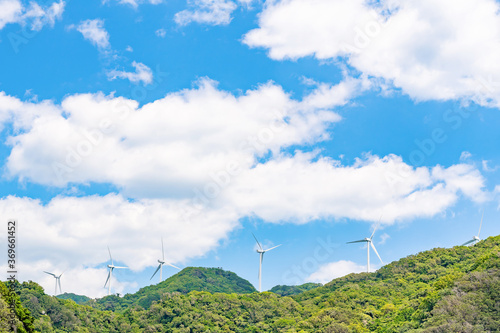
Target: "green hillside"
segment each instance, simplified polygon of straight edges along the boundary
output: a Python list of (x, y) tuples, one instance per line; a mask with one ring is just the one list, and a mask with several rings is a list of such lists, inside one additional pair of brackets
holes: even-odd
[(62, 294), (55, 296), (60, 299), (71, 300), (75, 301), (78, 304), (83, 304), (89, 302), (91, 299), (88, 297), (83, 295), (79, 295), (72, 293), (66, 293)]
[[(160, 292), (159, 298), (146, 308), (134, 305), (122, 307), (115, 311), (104, 311), (88, 306), (79, 305), (70, 300), (61, 300), (44, 294), (40, 287), (33, 283), (24, 283), (20, 286), (19, 295), (22, 305), (33, 314), (35, 328), (42, 332), (325, 332), (479, 332), (500, 332), (500, 236), (489, 238), (472, 247), (459, 246), (449, 249), (435, 249), (407, 257), (383, 267), (374, 273), (353, 274), (334, 280), (327, 284), (290, 297), (269, 292), (244, 294), (211, 293), (203, 291), (192, 291), (186, 294), (178, 292)], [(151, 289), (142, 288), (143, 295), (148, 295)], [(186, 278), (192, 278), (193, 274), (188, 274)]]
[(315, 288), (322, 286), (322, 284), (318, 283), (304, 283), (306, 284), (298, 285), (294, 286), (280, 285), (274, 287), (269, 291), (275, 293), (281, 296), (289, 296), (296, 295)]
[(186, 294), (192, 291), (205, 291), (211, 293), (235, 293), (242, 294), (251, 293), (256, 291), (252, 284), (246, 280), (241, 278), (233, 272), (223, 270), (218, 268), (190, 267), (184, 269), (180, 272), (157, 284), (145, 287), (133, 294), (127, 294), (121, 297), (113, 295), (97, 300), (96, 308), (103, 310), (119, 311), (131, 306), (139, 306), (143, 308), (149, 308), (154, 301), (160, 300), (162, 294), (176, 292)]

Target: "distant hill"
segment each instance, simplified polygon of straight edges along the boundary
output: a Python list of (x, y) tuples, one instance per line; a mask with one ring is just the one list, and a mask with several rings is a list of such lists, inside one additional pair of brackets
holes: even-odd
[(113, 295), (97, 300), (97, 306), (103, 310), (120, 310), (133, 305), (138, 305), (145, 309), (149, 308), (153, 301), (159, 301), (164, 293), (178, 292), (184, 294), (194, 291), (203, 291), (211, 293), (229, 293), (245, 294), (255, 292), (256, 290), (251, 283), (232, 272), (223, 270), (219, 268), (188, 267), (158, 284), (145, 287), (133, 294), (126, 294), (122, 298)]
[(66, 293), (55, 296), (58, 297), (56, 298), (67, 300), (69, 299), (74, 301), (78, 304), (83, 304), (91, 300), (89, 297), (83, 295), (79, 295), (72, 293)]
[[(340, 333), (363, 332), (410, 332), (414, 333), (477, 332), (500, 332), (500, 236), (487, 238), (471, 247), (459, 246), (448, 249), (439, 248), (409, 256), (387, 265), (372, 273), (351, 274), (334, 280), (326, 284), (292, 296), (283, 296), (270, 292), (242, 294), (194, 291), (185, 294), (190, 288), (205, 288), (218, 291), (224, 286), (232, 291), (241, 279), (231, 273), (216, 269), (190, 268), (160, 284), (142, 289), (137, 293), (123, 297), (112, 296), (103, 298), (108, 303), (85, 306), (46, 295), (41, 287), (32, 281), (16, 285), (17, 314), (22, 323), (20, 332), (98, 332), (102, 333), (169, 332), (333, 332)], [(0, 283), (1, 298), (0, 307), (0, 332), (2, 327), (2, 320), (9, 314), (5, 303), (11, 303), (12, 297), (8, 295), (6, 285)], [(103, 311), (99, 309), (108, 305), (116, 311)], [(170, 293), (164, 290), (177, 290)]]
[(281, 296), (287, 296), (296, 295), (309, 290), (319, 287), (323, 286), (322, 285), (321, 283), (305, 283), (305, 284), (293, 286), (283, 285), (278, 285), (273, 288), (269, 291), (275, 293)]

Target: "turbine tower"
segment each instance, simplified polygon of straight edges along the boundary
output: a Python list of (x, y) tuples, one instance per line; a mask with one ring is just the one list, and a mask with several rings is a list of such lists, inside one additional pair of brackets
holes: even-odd
[(259, 267), (259, 292), (262, 292), (261, 284), (262, 268), (262, 264), (264, 253), (268, 251), (272, 250), (280, 246), (281, 246), (281, 244), (268, 249), (264, 250), (259, 242), (253, 233), (252, 234), (258, 245), (259, 249), (256, 250), (256, 252), (260, 254)]
[(377, 230), (377, 227), (376, 226), (370, 238), (363, 238), (365, 239), (349, 242), (347, 242), (347, 244), (354, 243), (361, 243), (366, 242), (367, 244), (367, 271), (369, 274), (370, 270), (370, 245), (380, 260), (383, 265), (383, 262), (374, 245), (372, 240), (376, 230)]
[(154, 277), (157, 272), (160, 271), (160, 281), (158, 282), (162, 282), (162, 268), (164, 264), (175, 268), (179, 270), (181, 269), (177, 267), (172, 264), (168, 263), (165, 262), (164, 249), (163, 243), (163, 239), (161, 239), (162, 245), (162, 260), (157, 259), (159, 264), (153, 275), (151, 276), (150, 280)]
[(106, 266), (109, 268), (109, 272), (105, 283), (104, 285), (104, 289), (108, 284), (108, 295), (110, 295), (112, 273), (115, 268), (120, 269), (124, 269), (129, 267), (125, 267), (115, 266), (114, 265), (110, 250), (108, 245), (108, 250), (111, 262), (111, 264)]
[(62, 273), (58, 276), (53, 273), (52, 273), (45, 271), (43, 272), (54, 277), (55, 279), (55, 289), (54, 296), (58, 295), (57, 294), (57, 288), (59, 285), (60, 294), (62, 294), (61, 283), (60, 284), (60, 279), (64, 272)]
[(481, 240), (479, 237), (482, 225), (484, 214), (484, 208), (483, 211), (480, 224), (479, 230), (477, 236), (473, 236), (471, 240), (468, 241), (461, 245), (463, 246), (467, 245), (471, 243), (475, 244)]

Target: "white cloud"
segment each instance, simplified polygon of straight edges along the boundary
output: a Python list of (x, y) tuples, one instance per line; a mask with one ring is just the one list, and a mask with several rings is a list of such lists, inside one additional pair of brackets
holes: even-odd
[(467, 151), (463, 151), (460, 156), (460, 161), (464, 162), (465, 161), (466, 161), (472, 157), (472, 154), (471, 153)]
[(500, 106), (500, 64), (497, 60), (500, 56), (500, 5), (495, 0), (466, 0), (458, 2), (451, 0), (385, 0), (376, 5), (369, 5), (365, 0), (289, 0), (270, 2), (259, 16), (259, 27), (245, 35), (244, 42), (250, 46), (268, 48), (270, 57), (274, 59), (298, 58), (312, 55), (319, 59), (330, 59), (344, 57), (349, 64), (366, 75), (383, 79), (417, 100), (471, 100), (484, 105)]
[(156, 36), (163, 38), (166, 36), (166, 32), (165, 29), (162, 28), (155, 31)]
[[(26, 104), (4, 95), (12, 107), (5, 110), (6, 114), (15, 113), (14, 123), (23, 130), (10, 138), (9, 142), (13, 147), (7, 163), (10, 175), (29, 181), (46, 185), (65, 186), (69, 183), (101, 182), (114, 184), (133, 197), (172, 195), (179, 192), (184, 197), (192, 195), (192, 189), (211, 181), (211, 174), (226, 169), (228, 164), (237, 163), (242, 169), (248, 169), (255, 163), (258, 156), (263, 156), (270, 151), (276, 152), (285, 147), (315, 142), (329, 138), (326, 129), (341, 118), (332, 111), (313, 108), (306, 103), (301, 103), (291, 99), (280, 87), (270, 83), (248, 91), (239, 98), (218, 89), (213, 81), (204, 78), (197, 88), (169, 94), (163, 98), (139, 108), (136, 101), (99, 94), (87, 94), (68, 96), (60, 106), (40, 103), (50, 109), (44, 112), (36, 111), (36, 104)], [(18, 115), (32, 116), (22, 123)], [(33, 111), (22, 111), (26, 107)]]
[(131, 82), (136, 83), (143, 82), (144, 85), (149, 84), (153, 82), (153, 73), (151, 69), (147, 66), (142, 63), (138, 63), (134, 61), (131, 65), (135, 68), (135, 72), (130, 72), (114, 70), (108, 72), (108, 76), (111, 81), (117, 78), (126, 79), (130, 80)]
[(386, 234), (388, 233), (383, 233), (385, 234), (380, 235), (380, 239), (381, 239), (379, 243), (378, 244), (382, 245), (386, 243), (387, 240), (391, 238), (390, 235)]
[[(123, 263), (135, 272), (155, 266), (161, 252), (160, 237), (164, 238), (165, 256), (170, 263), (181, 263), (191, 258), (200, 256), (217, 247), (219, 241), (227, 237), (228, 233), (238, 225), (237, 216), (232, 212), (224, 209), (216, 210), (205, 209), (204, 214), (185, 220), (184, 215), (194, 208), (185, 201), (159, 200), (147, 200), (129, 201), (118, 195), (110, 194), (105, 196), (75, 197), (56, 197), (44, 206), (39, 200), (9, 196), (0, 200), (0, 213), (18, 220), (18, 241), (24, 265), (20, 270), (22, 280), (43, 278), (43, 270), (60, 272), (69, 269), (65, 274), (64, 289), (89, 295), (103, 294), (102, 286), (106, 277), (105, 270), (95, 266), (99, 264), (105, 264), (109, 260), (107, 245), (111, 249), (115, 263)], [(54, 285), (46, 278), (49, 287)], [(28, 264), (36, 267), (30, 271)], [(96, 277), (88, 281), (89, 276)], [(122, 285), (121, 291), (127, 285)]]
[(224, 194), (225, 199), (246, 214), (254, 214), (269, 222), (279, 223), (283, 222), (306, 223), (315, 219), (333, 217), (376, 222), (381, 215), (383, 224), (391, 224), (398, 220), (406, 220), (422, 217), (431, 217), (454, 205), (461, 195), (475, 202), (487, 200), (488, 196), (483, 190), (486, 182), (479, 171), (470, 165), (460, 164), (445, 168), (438, 166), (431, 168), (414, 168), (404, 163), (400, 157), (392, 155), (381, 158), (372, 155), (359, 160), (352, 166), (343, 166), (340, 162), (323, 157), (296, 152), (294, 156), (282, 156), (257, 166), (238, 176)]
[(360, 273), (366, 271), (366, 266), (359, 265), (351, 261), (339, 260), (341, 261), (333, 262), (321, 266), (318, 270), (306, 278), (306, 281), (313, 282), (318, 282), (324, 284), (329, 282), (337, 278), (347, 275), (351, 273)]
[(6, 24), (18, 22), (20, 20), (23, 9), (21, 2), (18, 0), (0, 0), (0, 29), (2, 29)]
[(82, 21), (76, 28), (83, 36), (87, 40), (89, 40), (92, 44), (96, 46), (102, 50), (110, 48), (109, 37), (108, 33), (104, 27), (104, 21), (100, 19), (92, 19), (94, 20), (87, 19), (89, 20)]
[(204, 194), (198, 203), (207, 202), (213, 207), (231, 205), (240, 215), (255, 214), (271, 222), (305, 223), (311, 220), (326, 217), (374, 221), (381, 215), (387, 224), (400, 220), (433, 216), (452, 206), (461, 197), (482, 203), (490, 196), (484, 192), (485, 180), (477, 169), (467, 163), (447, 167), (415, 168), (403, 162), (400, 156), (389, 155), (382, 158), (368, 155), (349, 166), (314, 153), (282, 154), (283, 148), (313, 144), (329, 138), (329, 127), (341, 118), (329, 109), (346, 102), (350, 90), (353, 95), (357, 85), (341, 84), (328, 90), (328, 98), (317, 98), (325, 92), (320, 88), (300, 101), (293, 100), (278, 86), (268, 83), (237, 97), (218, 89), (213, 81), (204, 78), (196, 88), (173, 93), (139, 108), (137, 101), (99, 94), (85, 94), (69, 96), (59, 106), (49, 102), (27, 103), (0, 93), (0, 120), (13, 123), (16, 130), (7, 142), (13, 147), (5, 165), (8, 174), (21, 180), (45, 185), (65, 187), (73, 184), (106, 183), (114, 185), (126, 196), (136, 198), (166, 198), (192, 199), (198, 191)]
[(44, 25), (54, 26), (56, 20), (61, 18), (65, 7), (65, 2), (61, 0), (53, 3), (49, 6), (44, 8), (35, 2), (30, 2), (29, 7), (24, 7), (22, 3), (18, 0), (0, 0), (0, 30), (7, 24), (11, 23), (30, 24), (32, 30), (37, 31), (41, 30)]
[(134, 51), (132, 47), (131, 46), (127, 46), (125, 50), (128, 52), (133, 52)]
[(486, 160), (482, 160), (482, 167), (483, 171), (488, 172), (493, 172), (497, 170), (499, 166), (491, 167), (487, 164), (490, 162)]
[(61, 18), (65, 8), (65, 3), (61, 0), (59, 3), (54, 3), (50, 6), (48, 8), (44, 9), (39, 5), (37, 3), (31, 2), (29, 7), (24, 15), (24, 19), (32, 19), (32, 30), (38, 31), (42, 29), (45, 24), (49, 24), (50, 26), (54, 26), (56, 20)]
[(184, 10), (175, 14), (174, 21), (181, 26), (187, 25), (192, 22), (214, 25), (226, 25), (230, 23), (232, 19), (231, 16), (232, 12), (238, 7), (233, 1), (227, 0), (188, 0), (189, 6), (191, 9)]

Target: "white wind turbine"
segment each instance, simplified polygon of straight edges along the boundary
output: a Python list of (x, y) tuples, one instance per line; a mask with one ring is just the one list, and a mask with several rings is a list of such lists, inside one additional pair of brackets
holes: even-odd
[(253, 233), (252, 234), (257, 243), (259, 247), (260, 248), (255, 251), (260, 254), (259, 269), (259, 292), (261, 292), (262, 291), (261, 286), (262, 264), (264, 253), (271, 250), (281, 246), (281, 244), (268, 249), (264, 250), (259, 242)]
[(369, 274), (370, 270), (370, 245), (380, 260), (383, 265), (383, 262), (374, 245), (372, 240), (376, 230), (377, 230), (378, 225), (376, 226), (370, 238), (363, 238), (365, 239), (349, 242), (346, 244), (355, 243), (361, 243), (366, 242), (367, 244), (367, 271)]
[(177, 267), (172, 264), (168, 263), (165, 262), (164, 249), (163, 243), (163, 239), (161, 239), (162, 245), (162, 260), (157, 259), (159, 264), (158, 266), (154, 273), (151, 277), (150, 280), (154, 277), (157, 272), (160, 271), (160, 281), (158, 282), (162, 282), (162, 266), (165, 264), (169, 266), (173, 267), (179, 270), (181, 269)]
[(484, 208), (483, 211), (482, 216), (479, 229), (477, 236), (473, 236), (473, 238), (472, 239), (468, 241), (461, 245), (463, 246), (467, 245), (471, 243), (473, 243), (473, 245), (481, 240), (479, 237), (482, 225), (484, 214)]
[(54, 296), (58, 295), (57, 294), (57, 288), (59, 285), (60, 294), (62, 294), (61, 283), (60, 284), (60, 279), (64, 272), (62, 273), (58, 276), (53, 273), (52, 273), (45, 271), (43, 272), (54, 277), (55, 279), (55, 289)]
[(104, 289), (108, 284), (108, 295), (110, 295), (112, 273), (115, 268), (120, 269), (124, 269), (129, 267), (125, 267), (115, 266), (114, 265), (110, 250), (108, 245), (108, 250), (111, 262), (111, 264), (106, 266), (109, 268), (109, 272), (105, 283), (104, 285)]

